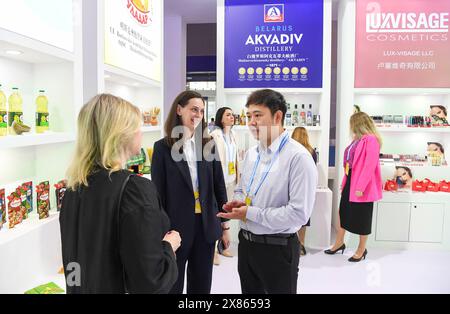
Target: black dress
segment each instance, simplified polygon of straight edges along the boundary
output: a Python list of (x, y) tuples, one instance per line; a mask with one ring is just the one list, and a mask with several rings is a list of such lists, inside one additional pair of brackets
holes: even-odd
[(373, 202), (366, 202), (362, 203), (352, 202), (349, 201), (350, 195), (351, 171), (350, 169), (345, 186), (342, 192), (340, 204), (340, 219), (341, 227), (346, 230), (352, 233), (360, 235), (370, 235), (372, 227), (373, 207)]
[[(123, 192), (120, 213), (120, 222), (117, 221), (117, 210), (120, 192), (125, 178), (130, 175), (128, 171), (120, 171), (110, 174), (106, 169), (100, 169), (88, 178), (89, 186), (75, 191), (67, 189), (60, 214), (60, 220), (63, 264), (67, 281), (67, 293), (106, 294), (124, 294), (126, 288), (129, 293), (168, 293), (177, 279), (178, 274), (176, 260), (170, 244), (162, 240), (170, 225), (169, 219), (163, 210), (154, 184), (149, 180), (134, 175), (130, 178)], [(79, 267), (79, 283), (74, 285), (70, 284), (76, 276), (74, 265)], [(118, 230), (120, 225), (120, 237)]]

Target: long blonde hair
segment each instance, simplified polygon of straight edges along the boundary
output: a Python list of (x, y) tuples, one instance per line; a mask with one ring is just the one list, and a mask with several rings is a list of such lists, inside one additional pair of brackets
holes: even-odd
[(294, 129), (292, 136), (292, 138), (301, 144), (312, 154), (313, 154), (314, 150), (312, 146), (309, 141), (309, 138), (307, 130), (303, 127), (298, 127)]
[(350, 128), (351, 132), (355, 135), (356, 139), (361, 139), (365, 135), (372, 134), (376, 137), (381, 148), (382, 144), (382, 139), (372, 119), (365, 112), (359, 112), (352, 115), (350, 119)]
[(122, 159), (127, 158), (136, 133), (141, 127), (141, 114), (139, 109), (130, 103), (118, 97), (107, 94), (101, 94), (96, 96), (83, 106), (78, 117), (78, 133), (75, 154), (67, 172), (68, 187), (74, 190), (82, 186), (88, 186), (88, 177), (96, 167), (101, 167), (110, 171), (111, 173), (122, 169)]

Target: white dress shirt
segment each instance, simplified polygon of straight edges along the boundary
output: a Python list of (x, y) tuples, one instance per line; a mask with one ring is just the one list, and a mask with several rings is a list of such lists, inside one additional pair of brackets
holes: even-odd
[(235, 193), (235, 200), (243, 200), (243, 193), (245, 195), (251, 179), (255, 164), (259, 154), (261, 159), (255, 175), (254, 181), (249, 194), (252, 196), (252, 204), (248, 208), (246, 222), (241, 222), (241, 228), (256, 234), (276, 234), (280, 233), (287, 234), (295, 233), (308, 222), (314, 206), (316, 190), (318, 183), (318, 175), (317, 168), (309, 151), (298, 142), (289, 137), (285, 145), (279, 154), (255, 197), (254, 194), (264, 174), (280, 146), (282, 139), (290, 134), (286, 130), (266, 149), (261, 144), (251, 148), (247, 153), (242, 168), (242, 176)]
[(198, 192), (199, 190), (198, 174), (197, 169), (197, 160), (195, 148), (195, 136), (192, 137), (192, 138), (186, 141), (183, 145), (183, 151), (186, 157), (186, 161), (187, 161), (191, 179), (193, 190), (194, 192)]
[(224, 139), (225, 143), (225, 153), (226, 151), (225, 167), (223, 167), (227, 170), (224, 172), (225, 182), (228, 185), (233, 183), (236, 182), (236, 170), (235, 173), (230, 175), (229, 170), (229, 163), (233, 162), (236, 169), (237, 151), (237, 147), (236, 143), (232, 138), (229, 133), (227, 134), (223, 134)]

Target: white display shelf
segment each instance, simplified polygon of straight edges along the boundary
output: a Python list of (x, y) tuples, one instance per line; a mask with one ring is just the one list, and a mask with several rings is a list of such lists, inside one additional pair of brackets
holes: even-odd
[(161, 83), (151, 79), (142, 76), (122, 69), (106, 64), (104, 64), (105, 76), (105, 80), (108, 81), (137, 88), (161, 88)]
[(0, 232), (0, 248), (7, 243), (27, 234), (28, 234), (34, 230), (40, 228), (53, 221), (59, 219), (59, 214), (56, 210), (52, 210), (49, 217), (45, 219), (39, 220), (38, 215), (34, 213), (30, 215), (30, 217), (22, 222), (22, 223), (15, 226), (11, 229), (8, 228), (9, 223), (4, 224), (3, 228)]
[[(314, 94), (318, 95), (323, 93), (323, 89), (321, 88), (272, 88), (275, 90), (283, 94), (295, 95), (310, 94)], [(225, 88), (224, 91), (225, 94), (250, 94), (254, 91), (262, 88)]]
[(440, 88), (355, 88), (353, 93), (360, 95), (418, 95), (447, 95), (450, 93), (450, 89)]
[(450, 133), (450, 127), (433, 127), (429, 128), (411, 127), (377, 127), (377, 128), (380, 132), (384, 132), (386, 133), (390, 132), (417, 133)]
[(162, 130), (162, 126), (160, 125), (156, 126), (143, 126), (142, 128), (142, 132), (144, 133), (157, 132), (161, 132)]
[[(322, 131), (322, 127), (318, 126), (302, 126), (308, 131)], [(248, 126), (235, 125), (232, 129), (236, 131), (249, 131)], [(295, 129), (297, 127), (295, 126), (286, 126), (285, 129), (291, 131)], [(300, 127), (299, 125), (298, 127)]]
[(450, 193), (444, 192), (418, 192), (410, 190), (400, 190), (395, 192), (383, 191), (383, 197), (382, 202), (398, 202), (402, 203), (409, 202), (417, 202), (430, 203), (430, 201), (434, 203), (446, 203), (450, 202)]
[[(0, 28), (0, 56), (11, 59), (35, 64), (48, 63), (74, 62), (75, 58), (73, 53), (25, 36)], [(10, 55), (5, 53), (8, 50), (17, 50), (22, 52), (22, 54), (15, 56)]]
[(75, 133), (58, 133), (48, 132), (50, 133), (36, 134), (27, 134), (14, 136), (10, 136), (0, 137), (0, 149), (14, 148), (43, 145), (60, 143), (69, 142), (74, 142), (76, 138)]

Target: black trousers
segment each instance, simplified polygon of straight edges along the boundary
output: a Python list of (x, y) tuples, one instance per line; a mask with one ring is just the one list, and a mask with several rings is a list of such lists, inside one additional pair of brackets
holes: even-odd
[(238, 260), (238, 270), (240, 278), (242, 293), (245, 294), (297, 294), (298, 269), (300, 256), (299, 240), (296, 236), (289, 239), (287, 245), (283, 246), (250, 242), (244, 238), (241, 231), (239, 235)]
[(187, 262), (187, 294), (210, 294), (211, 290), (214, 252), (214, 247), (215, 243), (207, 243), (204, 235), (202, 219), (201, 215), (196, 215), (195, 222), (195, 237), (193, 243), (183, 245), (177, 250), (176, 254), (178, 270), (178, 278), (169, 294), (183, 294), (186, 265)]

